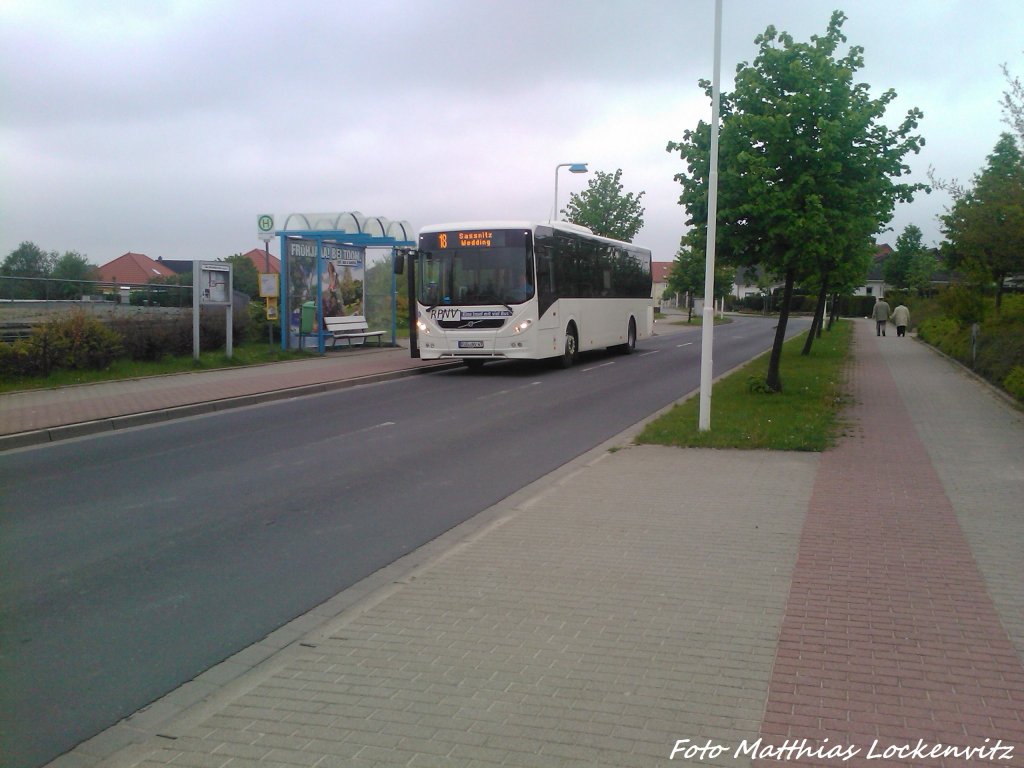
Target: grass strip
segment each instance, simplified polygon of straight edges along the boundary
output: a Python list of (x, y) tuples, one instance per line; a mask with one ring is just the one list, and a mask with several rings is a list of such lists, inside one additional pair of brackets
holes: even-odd
[(763, 386), (767, 374), (768, 354), (763, 355), (714, 384), (712, 389), (710, 431), (699, 431), (699, 396), (695, 394), (646, 426), (635, 442), (685, 447), (821, 451), (834, 444), (842, 426), (841, 413), (847, 401), (844, 372), (852, 337), (852, 323), (840, 321), (814, 341), (810, 356), (800, 355), (807, 334), (802, 334), (784, 344), (780, 367), (783, 389), (781, 393), (768, 393)]

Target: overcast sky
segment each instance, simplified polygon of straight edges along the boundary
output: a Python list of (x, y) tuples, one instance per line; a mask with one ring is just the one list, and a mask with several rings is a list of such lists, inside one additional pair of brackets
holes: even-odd
[[(71, 0), (0, 0), (0, 258), (27, 240), (48, 251), (77, 250), (98, 266), (130, 250), (168, 259), (214, 259), (262, 246), (256, 235), (258, 214), (272, 213), (279, 227), (290, 212), (352, 211), (410, 222), (414, 230), (433, 223), (482, 218), (549, 219), (554, 205), (556, 164), (586, 161), (592, 171), (621, 171), (625, 192), (644, 192), (645, 226), (635, 241), (652, 249), (656, 260), (671, 261), (685, 226), (674, 175), (683, 167), (664, 147), (711, 113), (697, 80), (713, 74), (713, 0)], [(914, 180), (925, 181), (929, 164), (943, 177), (966, 181), (981, 168), (1004, 126), (998, 101), (1006, 87), (1000, 64), (1024, 77), (1024, 2), (1012, 0), (724, 0), (722, 86), (729, 91), (737, 63), (755, 58), (754, 38), (770, 24), (802, 41), (825, 32), (832, 9), (845, 10), (848, 42), (865, 47), (865, 67), (858, 75), (876, 97), (892, 87), (898, 94), (885, 119), (895, 127), (911, 106), (923, 110), (924, 151), (909, 158)], [(941, 240), (936, 217), (950, 201), (941, 191), (897, 208), (891, 228), (876, 239), (891, 244), (908, 223), (920, 226), (929, 245)], [(593, 177), (561, 170), (558, 182), (560, 208)]]

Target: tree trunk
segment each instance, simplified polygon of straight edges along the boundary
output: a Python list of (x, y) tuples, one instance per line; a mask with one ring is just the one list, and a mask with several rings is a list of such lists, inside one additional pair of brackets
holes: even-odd
[(832, 294), (832, 303), (829, 314), (828, 330), (831, 331), (834, 323), (838, 315), (838, 304), (839, 294)]
[(813, 344), (813, 341), (816, 336), (820, 337), (821, 327), (823, 323), (824, 315), (824, 307), (827, 294), (827, 272), (821, 276), (821, 285), (818, 296), (817, 302), (811, 327), (809, 331), (803, 348), (801, 353), (804, 357), (809, 355)]
[(790, 269), (785, 272), (784, 292), (774, 341), (770, 356), (766, 382), (766, 386), (773, 392), (782, 392), (782, 384), (780, 374), (780, 365), (782, 349), (785, 338), (786, 326), (788, 321), (792, 292), (795, 279), (794, 271)]

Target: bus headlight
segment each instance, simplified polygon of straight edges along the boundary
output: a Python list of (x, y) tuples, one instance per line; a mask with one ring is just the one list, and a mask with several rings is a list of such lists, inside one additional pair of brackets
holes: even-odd
[(513, 333), (518, 334), (526, 331), (532, 324), (532, 320), (528, 319), (521, 322), (513, 327)]
[(416, 323), (418, 330), (422, 333), (429, 335), (430, 332), (427, 325), (421, 320), (417, 320)]

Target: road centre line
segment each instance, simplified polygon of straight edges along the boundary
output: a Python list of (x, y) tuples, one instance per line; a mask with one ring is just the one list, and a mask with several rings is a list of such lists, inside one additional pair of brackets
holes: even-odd
[(603, 363), (587, 368), (581, 369), (581, 373), (589, 372), (597, 369), (615, 364), (615, 361), (609, 361), (604, 363)]
[(515, 391), (524, 389), (539, 385), (542, 381), (534, 381), (521, 386), (489, 393), (480, 396), (476, 398), (479, 401), (510, 394)]

